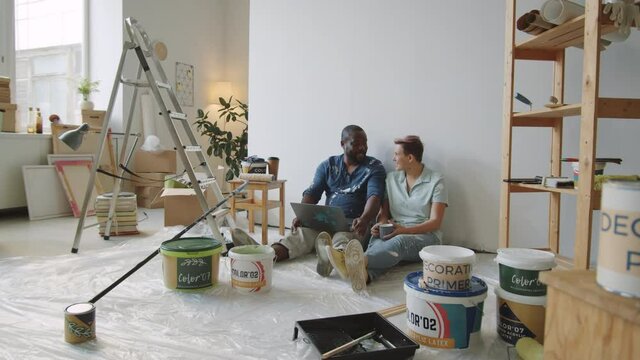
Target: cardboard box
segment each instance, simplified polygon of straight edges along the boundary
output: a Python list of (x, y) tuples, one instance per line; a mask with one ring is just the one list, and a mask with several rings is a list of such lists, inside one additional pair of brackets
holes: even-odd
[[(164, 200), (164, 225), (166, 226), (185, 225), (186, 226), (192, 223), (203, 214), (203, 212), (193, 189), (172, 188), (168, 188), (163, 191), (161, 196)], [(209, 206), (213, 206), (216, 203), (209, 191), (205, 190), (205, 197)]]
[(2, 123), (0, 129), (3, 132), (16, 132), (16, 128), (15, 113), (17, 108), (17, 104), (4, 103), (0, 103), (0, 110), (2, 119)]
[(93, 110), (81, 110), (82, 122), (90, 125), (90, 127), (95, 128), (101, 129), (102, 128), (106, 112), (107, 111)]
[(162, 208), (164, 207), (164, 200), (161, 196), (164, 188), (158, 187), (146, 187), (148, 186), (141, 187), (139, 186), (135, 188), (135, 192), (137, 196), (137, 205), (140, 207), (149, 209)]
[(177, 169), (176, 160), (176, 150), (168, 150), (157, 152), (153, 152), (138, 150), (134, 156), (134, 166), (136, 172), (153, 173), (176, 173)]
[(136, 173), (141, 177), (134, 176), (128, 173), (127, 175), (131, 180), (132, 184), (137, 187), (151, 187), (163, 189), (164, 185), (165, 177), (173, 175), (161, 172), (151, 172), (145, 173), (139, 172), (141, 173)]

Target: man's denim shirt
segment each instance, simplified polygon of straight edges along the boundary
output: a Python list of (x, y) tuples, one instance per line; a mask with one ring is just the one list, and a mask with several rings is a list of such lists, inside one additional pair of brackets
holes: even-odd
[(327, 193), (325, 204), (342, 208), (346, 217), (350, 219), (358, 218), (362, 215), (367, 199), (372, 196), (376, 196), (382, 201), (385, 189), (385, 180), (386, 172), (380, 161), (372, 157), (367, 156), (363, 162), (350, 175), (343, 160), (343, 155), (337, 155), (329, 158), (321, 163), (316, 170), (312, 184), (304, 191), (303, 195), (309, 195), (316, 199), (320, 199), (323, 193)]

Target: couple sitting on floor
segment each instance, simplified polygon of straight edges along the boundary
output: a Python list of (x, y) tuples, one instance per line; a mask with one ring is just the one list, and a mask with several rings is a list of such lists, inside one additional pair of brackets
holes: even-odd
[[(393, 141), (396, 145), (393, 158), (396, 170), (385, 176), (385, 171), (380, 161), (367, 155), (367, 135), (360, 126), (350, 125), (342, 130), (341, 143), (344, 153), (325, 160), (317, 168), (312, 184), (303, 193), (302, 203), (317, 204), (324, 193), (326, 197), (326, 205), (340, 207), (347, 218), (352, 221), (351, 231), (331, 234), (300, 226), (298, 218), (293, 220), (291, 233), (279, 242), (272, 244), (278, 262), (308, 254), (315, 248), (318, 260), (317, 271), (322, 276), (329, 276), (334, 268), (343, 279), (349, 279), (353, 289), (358, 292), (364, 290), (367, 284), (401, 261), (420, 262), (419, 252), (423, 247), (440, 243), (442, 238), (441, 226), (447, 204), (447, 194), (442, 174), (430, 170), (422, 163), (423, 145), (419, 137), (409, 136)], [(235, 245), (256, 244), (254, 240), (238, 227), (230, 231)], [(393, 223), (393, 231), (384, 237), (380, 238), (379, 225)], [(364, 252), (363, 245), (370, 235), (370, 240)]]

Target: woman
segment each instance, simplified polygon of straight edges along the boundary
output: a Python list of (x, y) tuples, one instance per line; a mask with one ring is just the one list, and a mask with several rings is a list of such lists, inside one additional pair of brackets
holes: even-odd
[[(441, 227), (447, 202), (447, 193), (442, 175), (427, 168), (422, 162), (424, 147), (419, 137), (411, 135), (395, 140), (394, 161), (396, 170), (387, 174), (385, 199), (378, 215), (378, 221), (371, 229), (372, 237), (365, 253), (358, 241), (350, 241), (345, 248), (343, 254), (336, 250), (327, 248), (330, 260), (342, 277), (350, 279), (354, 290), (359, 291), (365, 289), (368, 282), (375, 279), (400, 262), (405, 261), (420, 262), (419, 251), (426, 246), (441, 243), (442, 237)], [(380, 228), (381, 224), (392, 224), (393, 230), (385, 236), (380, 237)]]

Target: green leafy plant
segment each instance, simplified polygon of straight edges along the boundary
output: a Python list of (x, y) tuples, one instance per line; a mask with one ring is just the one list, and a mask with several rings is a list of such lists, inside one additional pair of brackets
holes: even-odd
[(98, 87), (100, 82), (98, 81), (91, 81), (87, 78), (81, 78), (78, 84), (77, 91), (82, 95), (83, 99), (83, 100), (88, 101), (89, 95), (93, 92), (97, 92), (99, 91)]
[[(225, 176), (226, 180), (230, 180), (239, 175), (241, 171), (241, 162), (248, 156), (248, 105), (236, 99), (231, 96), (228, 101), (221, 97), (218, 99), (223, 108), (218, 110), (218, 116), (219, 120), (212, 122), (208, 120), (209, 111), (205, 113), (201, 108), (197, 110), (197, 119), (194, 123), (201, 135), (209, 137), (209, 146), (206, 153), (210, 156), (215, 156), (221, 158), (229, 168)], [(242, 130), (239, 135), (235, 135), (230, 131), (222, 130), (226, 128), (226, 123), (242, 123)], [(221, 128), (218, 121), (225, 125)], [(234, 100), (236, 105), (231, 105)]]

